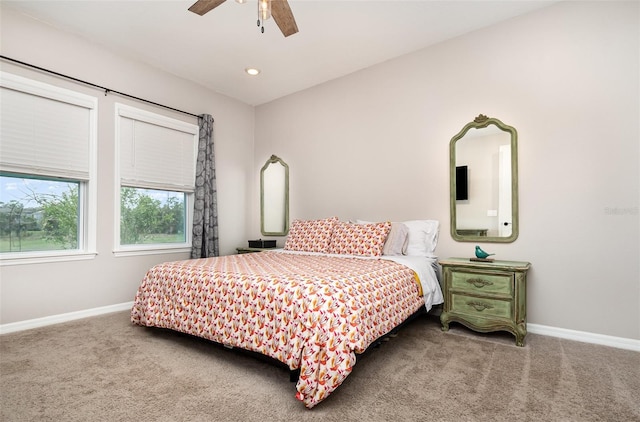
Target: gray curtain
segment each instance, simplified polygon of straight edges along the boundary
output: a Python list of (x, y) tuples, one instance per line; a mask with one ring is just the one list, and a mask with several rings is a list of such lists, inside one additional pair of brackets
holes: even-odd
[(216, 182), (214, 149), (212, 135), (213, 119), (211, 115), (206, 114), (198, 117), (199, 127), (199, 140), (195, 180), (195, 198), (193, 222), (193, 232), (191, 258), (204, 258), (219, 255), (218, 231), (217, 193)]

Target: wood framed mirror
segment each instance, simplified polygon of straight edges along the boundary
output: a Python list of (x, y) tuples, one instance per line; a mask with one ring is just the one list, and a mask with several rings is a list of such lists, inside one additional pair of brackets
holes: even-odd
[(289, 224), (289, 167), (282, 159), (274, 155), (272, 155), (261, 169), (260, 178), (261, 200), (261, 234), (267, 236), (284, 236), (288, 234)]
[(450, 196), (451, 234), (454, 240), (473, 242), (512, 242), (517, 239), (519, 230), (518, 217), (517, 134), (515, 128), (504, 124), (499, 120), (481, 114), (468, 124), (450, 140)]

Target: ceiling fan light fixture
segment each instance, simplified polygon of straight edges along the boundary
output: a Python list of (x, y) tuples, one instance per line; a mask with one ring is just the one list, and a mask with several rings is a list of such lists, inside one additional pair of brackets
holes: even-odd
[[(258, 14), (257, 25), (261, 32), (264, 33), (264, 21), (270, 19), (272, 15), (281, 33), (286, 37), (290, 36), (298, 32), (298, 28), (294, 17), (288, 2), (288, 0), (257, 0), (258, 4)], [(227, 0), (197, 0), (188, 10), (198, 15), (202, 16), (224, 3)], [(246, 0), (234, 0), (238, 3), (245, 3)]]
[(235, 0), (237, 3), (242, 4), (246, 3), (246, 0)]
[(259, 20), (263, 21), (267, 20), (272, 17), (271, 16), (271, 0), (258, 0), (258, 12)]
[(260, 70), (256, 68), (246, 68), (244, 72), (251, 76), (257, 76), (260, 72)]

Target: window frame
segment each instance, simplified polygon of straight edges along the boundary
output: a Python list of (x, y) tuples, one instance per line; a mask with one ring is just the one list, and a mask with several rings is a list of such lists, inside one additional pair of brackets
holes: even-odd
[[(194, 202), (194, 190), (180, 190), (175, 187), (160, 187), (136, 186), (131, 183), (123, 183), (121, 176), (121, 127), (122, 117), (188, 133), (193, 136), (193, 150), (194, 170), (197, 156), (198, 146), (199, 129), (197, 125), (189, 123), (162, 115), (120, 103), (115, 103), (115, 143), (114, 212), (114, 246), (113, 253), (115, 257), (122, 256), (143, 255), (190, 252), (192, 247), (192, 233)], [(121, 223), (121, 187), (127, 187), (168, 191), (185, 193), (185, 242), (177, 243), (133, 244), (122, 245), (120, 237)], [(195, 180), (195, 173), (192, 178)]]
[(89, 114), (88, 135), (88, 174), (86, 180), (60, 176), (45, 172), (23, 173), (18, 173), (6, 170), (5, 173), (27, 178), (68, 180), (79, 184), (78, 223), (78, 249), (66, 250), (32, 251), (0, 253), (0, 266), (54, 262), (60, 262), (93, 259), (97, 254), (96, 246), (97, 226), (97, 136), (98, 114), (98, 99), (93, 96), (20, 76), (0, 71), (0, 86), (12, 90), (17, 91), (51, 100), (67, 103), (87, 109)]

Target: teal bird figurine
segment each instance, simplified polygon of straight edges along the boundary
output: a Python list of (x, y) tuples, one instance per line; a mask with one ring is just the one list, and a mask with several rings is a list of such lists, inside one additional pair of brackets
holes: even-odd
[(491, 254), (486, 252), (479, 246), (475, 246), (475, 254), (477, 258), (481, 259), (485, 259), (491, 256), (496, 254)]

